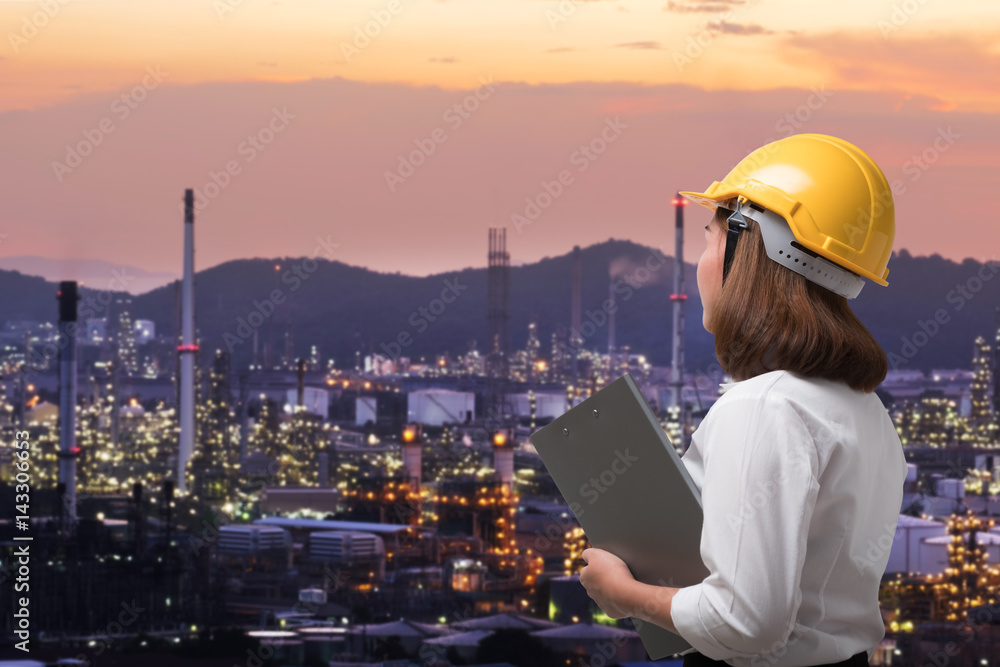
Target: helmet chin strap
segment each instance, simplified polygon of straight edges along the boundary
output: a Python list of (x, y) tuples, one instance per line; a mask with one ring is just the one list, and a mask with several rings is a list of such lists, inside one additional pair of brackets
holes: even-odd
[(740, 204), (741, 196), (735, 200), (735, 208), (727, 219), (728, 231), (727, 230), (726, 244), (723, 268), (723, 285), (728, 274), (735, 252), (737, 242), (738, 242), (740, 231), (747, 228), (748, 224), (747, 220), (740, 211)]

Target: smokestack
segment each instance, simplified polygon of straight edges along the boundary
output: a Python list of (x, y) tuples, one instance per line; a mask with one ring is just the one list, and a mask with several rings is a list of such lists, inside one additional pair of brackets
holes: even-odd
[(240, 396), (239, 403), (240, 443), (239, 460), (241, 464), (246, 458), (248, 453), (249, 423), (248, 409), (249, 373), (244, 371), (240, 373), (239, 379), (240, 387), (239, 394)]
[(534, 393), (533, 389), (529, 389), (528, 396), (530, 411), (530, 428), (533, 433), (536, 427), (536, 417), (537, 399)]
[[(66, 502), (66, 484), (60, 481), (57, 485), (56, 489), (57, 493), (57, 526), (59, 526), (60, 534), (61, 535), (65, 534), (65, 527), (67, 523), (65, 519), (67, 510), (68, 510)], [(74, 504), (74, 512), (75, 510), (75, 502)]]
[(422, 477), (422, 425), (414, 423), (404, 425), (401, 440), (401, 451), (405, 476), (412, 490), (419, 494)]
[(24, 363), (18, 376), (18, 399), (17, 404), (18, 422), (17, 422), (19, 430), (24, 430), (27, 422), (27, 401), (29, 400), (27, 394), (27, 374), (32, 354), (30, 334), (25, 330), (24, 337)]
[(993, 415), (995, 423), (1000, 423), (1000, 307), (996, 307), (996, 315), (997, 327), (995, 337), (995, 343), (993, 347), (992, 379), (994, 384), (993, 389)]
[(300, 358), (297, 363), (297, 409), (301, 410), (304, 409), (304, 380), (306, 364), (306, 360)]
[(170, 549), (172, 538), (172, 509), (171, 505), (173, 501), (174, 493), (174, 482), (169, 479), (165, 479), (163, 485), (163, 521), (165, 529), (165, 548)]
[(514, 453), (513, 448), (514, 444), (512, 429), (502, 428), (494, 431), (493, 436), (493, 453), (495, 474), (498, 481), (513, 489), (513, 468), (514, 462), (513, 457)]
[(570, 347), (573, 354), (572, 367), (574, 392), (577, 388), (579, 371), (578, 364), (580, 347), (582, 346), (582, 339), (580, 335), (581, 319), (581, 253), (579, 245), (573, 247), (571, 316), (570, 339)]
[(674, 287), (670, 298), (673, 303), (673, 340), (671, 382), (672, 390), (671, 395), (672, 405), (678, 409), (678, 419), (681, 424), (682, 442), (682, 450), (687, 451), (687, 440), (683, 427), (682, 410), (682, 395), (684, 364), (683, 329), (683, 304), (687, 297), (684, 293), (683, 232), (683, 211), (688, 202), (678, 192), (673, 199), (673, 203), (675, 210), (675, 242)]
[(612, 376), (614, 373), (615, 367), (613, 354), (615, 350), (616, 343), (615, 336), (615, 312), (618, 308), (615, 308), (615, 301), (614, 282), (609, 283), (609, 301), (610, 305), (608, 319), (608, 343), (609, 365), (612, 370)]
[(133, 536), (134, 540), (133, 549), (136, 555), (141, 554), (144, 541), (143, 493), (142, 482), (134, 482), (132, 497), (133, 503), (132, 507), (133, 515)]
[(186, 491), (186, 466), (193, 453), (195, 436), (194, 391), (194, 369), (195, 355), (198, 348), (194, 340), (194, 239), (193, 235), (194, 209), (193, 189), (185, 189), (184, 248), (182, 294), (182, 338), (178, 349), (180, 358), (180, 399), (179, 446), (177, 464), (177, 490), (182, 493)]
[(269, 318), (267, 322), (267, 339), (263, 347), (263, 358), (262, 362), (264, 370), (271, 370), (274, 362), (272, 354), (272, 344), (274, 339), (273, 330), (273, 318)]
[(59, 336), (65, 336), (66, 343), (59, 351), (59, 379), (60, 395), (59, 418), (60, 427), (59, 474), (59, 484), (63, 485), (65, 492), (63, 500), (67, 509), (66, 520), (71, 524), (76, 522), (76, 496), (75, 492), (76, 460), (80, 451), (75, 439), (75, 408), (77, 392), (76, 344), (78, 287), (76, 281), (62, 281), (57, 296), (59, 303)]
[(253, 338), (252, 367), (258, 369), (260, 368), (260, 364), (258, 352), (258, 329), (254, 327)]
[(120, 411), (119, 407), (121, 383), (121, 374), (120, 370), (121, 362), (121, 356), (114, 352), (111, 364), (111, 376), (112, 394), (110, 422), (110, 442), (112, 450), (117, 451), (119, 447), (120, 431)]

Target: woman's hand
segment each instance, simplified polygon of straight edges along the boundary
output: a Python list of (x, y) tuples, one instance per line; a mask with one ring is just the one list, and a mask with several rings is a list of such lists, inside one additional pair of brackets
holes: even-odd
[(580, 554), (587, 564), (580, 571), (580, 582), (587, 589), (587, 593), (610, 618), (615, 619), (624, 618), (632, 615), (634, 611), (627, 608), (630, 592), (629, 588), (635, 580), (626, 563), (617, 556), (608, 551), (597, 548), (587, 548)]

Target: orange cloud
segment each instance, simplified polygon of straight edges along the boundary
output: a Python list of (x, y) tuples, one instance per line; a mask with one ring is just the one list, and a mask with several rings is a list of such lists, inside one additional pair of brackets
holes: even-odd
[(748, 4), (748, 0), (719, 0), (676, 2), (672, 0), (664, 7), (663, 11), (667, 11), (681, 13), (720, 13), (725, 12), (737, 7)]
[(620, 48), (643, 49), (661, 49), (662, 45), (658, 42), (652, 41), (637, 41), (626, 43), (616, 44), (615, 46)]
[(939, 100), (932, 108), (944, 111), (954, 109), (991, 112), (1000, 111), (1000, 56), (995, 51), (998, 33), (965, 33), (961, 35), (907, 35), (890, 33), (888, 40), (873, 32), (865, 37), (856, 33), (837, 32), (826, 34), (797, 35), (784, 38), (780, 57), (803, 68), (829, 72), (835, 78), (829, 85), (868, 90), (892, 90)]

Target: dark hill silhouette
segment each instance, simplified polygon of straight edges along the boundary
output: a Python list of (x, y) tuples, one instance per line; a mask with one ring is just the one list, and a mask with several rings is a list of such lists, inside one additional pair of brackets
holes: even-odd
[[(318, 344), (323, 360), (333, 357), (340, 368), (353, 367), (355, 351), (408, 356), (414, 361), (440, 353), (463, 354), (474, 341), (481, 354), (487, 349), (487, 268), (468, 268), (427, 277), (380, 273), (333, 260), (288, 257), (275, 259), (241, 259), (199, 271), (196, 278), (196, 315), (205, 361), (213, 348), (232, 347), (237, 367), (250, 361), (253, 325), (257, 323), (261, 348), (271, 336), (274, 355), (282, 354), (286, 324), (291, 322), (296, 356), (307, 356), (311, 345)], [(976, 335), (994, 340), (1000, 280), (994, 280), (994, 264), (967, 259), (959, 264), (936, 255), (915, 258), (903, 249), (890, 260), (889, 288), (868, 282), (851, 306), (890, 354), (896, 368), (969, 368)], [(581, 249), (583, 321), (595, 324), (583, 330), (587, 349), (607, 350), (606, 302), (613, 276), (617, 281), (616, 337), (619, 347), (626, 344), (658, 366), (670, 364), (671, 302), (673, 258), (626, 240), (611, 240)], [(551, 336), (555, 328), (569, 326), (573, 252), (510, 268), (509, 327), (512, 349), (524, 348), (530, 319), (536, 315), (543, 357), (551, 354)], [(56, 284), (12, 271), (0, 271), (0, 319), (52, 321), (56, 315)], [(705, 368), (714, 361), (713, 338), (703, 330), (693, 262), (685, 264), (687, 369)], [(133, 297), (133, 317), (153, 320), (161, 334), (178, 330), (178, 282)], [(83, 288), (84, 300), (99, 293)]]

